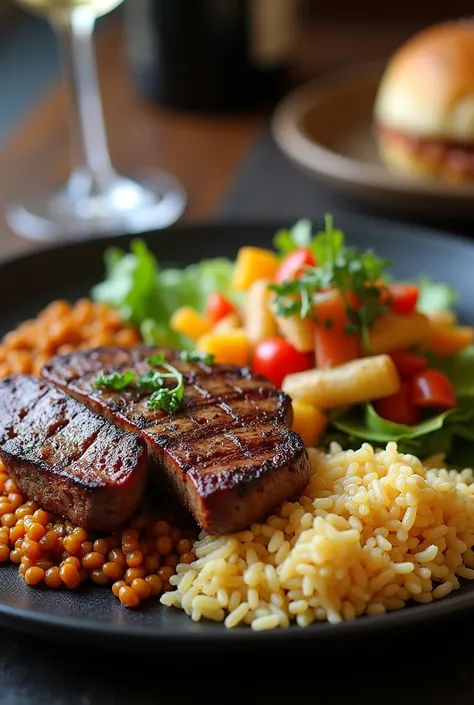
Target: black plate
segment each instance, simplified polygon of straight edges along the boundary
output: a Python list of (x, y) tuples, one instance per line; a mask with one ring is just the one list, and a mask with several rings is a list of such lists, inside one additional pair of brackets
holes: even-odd
[[(0, 570), (0, 621), (13, 627), (51, 637), (128, 649), (168, 648), (189, 646), (202, 648), (213, 645), (220, 648), (272, 642), (273, 646), (291, 639), (295, 644), (330, 638), (363, 636), (378, 629), (405, 625), (443, 616), (474, 606), (474, 584), (464, 582), (459, 591), (436, 603), (415, 606), (383, 616), (366, 617), (339, 625), (319, 624), (303, 629), (295, 627), (267, 632), (254, 633), (248, 627), (226, 630), (223, 625), (205, 622), (195, 624), (179, 610), (163, 607), (156, 601), (149, 601), (134, 612), (122, 608), (109, 589), (92, 588), (78, 592), (54, 592), (26, 586), (14, 566), (2, 566)], [(2, 264), (0, 268), (0, 335), (5, 333), (26, 318), (35, 316), (44, 305), (57, 298), (75, 299), (88, 294), (91, 286), (103, 277), (103, 251), (112, 244), (127, 248), (132, 237), (122, 237), (115, 239), (101, 239), (52, 249)], [(345, 230), (349, 244), (375, 249), (380, 255), (394, 260), (394, 275), (407, 279), (426, 273), (455, 287), (460, 292), (459, 311), (462, 319), (474, 323), (474, 243), (419, 228), (387, 222), (343, 216), (336, 218), (336, 225)], [(215, 224), (177, 225), (165, 232), (144, 235), (145, 239), (162, 263), (190, 264), (202, 258), (220, 255), (234, 257), (239, 246), (247, 243), (270, 247), (273, 233), (284, 224)]]

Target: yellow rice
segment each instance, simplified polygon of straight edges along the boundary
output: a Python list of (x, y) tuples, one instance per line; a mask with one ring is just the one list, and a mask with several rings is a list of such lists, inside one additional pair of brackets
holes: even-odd
[(257, 631), (285, 627), (294, 621), (303, 628), (316, 621), (342, 622), (364, 614), (379, 614), (404, 607), (409, 600), (425, 604), (444, 597), (459, 587), (459, 578), (474, 579), (474, 479), (472, 469), (459, 472), (433, 468), (431, 461), (424, 464), (416, 457), (399, 453), (395, 443), (389, 443), (385, 450), (375, 450), (367, 443), (356, 451), (344, 451), (336, 444), (332, 444), (329, 453), (309, 448), (313, 476), (299, 502), (285, 502), (264, 523), (254, 524), (247, 531), (220, 537), (202, 533), (192, 549), (198, 559), (192, 564), (177, 564), (177, 574), (169, 580), (176, 588), (160, 597), (162, 604), (183, 609), (195, 622), (205, 618), (223, 622), (229, 628), (245, 623)]

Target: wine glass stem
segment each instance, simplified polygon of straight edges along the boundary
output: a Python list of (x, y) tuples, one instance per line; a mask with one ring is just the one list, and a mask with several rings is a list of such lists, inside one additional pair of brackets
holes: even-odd
[(53, 18), (52, 24), (58, 39), (64, 76), (69, 93), (73, 134), (72, 139), (75, 156), (76, 166), (72, 174), (68, 185), (76, 190), (86, 190), (88, 195), (99, 195), (107, 190), (117, 176), (112, 166), (108, 148), (93, 42), (95, 17), (91, 11), (86, 8), (77, 8), (66, 16)]

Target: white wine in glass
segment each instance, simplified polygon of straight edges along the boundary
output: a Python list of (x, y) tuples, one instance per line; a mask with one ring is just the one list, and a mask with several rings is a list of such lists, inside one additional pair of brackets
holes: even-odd
[(87, 238), (112, 234), (135, 233), (166, 227), (176, 221), (183, 213), (186, 203), (186, 194), (180, 183), (169, 173), (159, 170), (149, 170), (136, 180), (120, 175), (115, 171), (109, 155), (93, 46), (93, 33), (96, 18), (115, 9), (124, 0), (16, 0), (17, 4), (48, 19), (57, 35), (65, 81), (70, 93), (72, 145), (75, 153), (76, 164), (65, 185), (53, 194), (38, 195), (28, 202), (11, 204), (7, 210), (7, 219), (12, 229), (22, 236), (33, 239), (58, 241)]
[(55, 11), (70, 12), (75, 8), (84, 7), (88, 7), (94, 14), (96, 18), (111, 11), (123, 2), (123, 0), (16, 0), (18, 4), (26, 9), (42, 15), (49, 16)]

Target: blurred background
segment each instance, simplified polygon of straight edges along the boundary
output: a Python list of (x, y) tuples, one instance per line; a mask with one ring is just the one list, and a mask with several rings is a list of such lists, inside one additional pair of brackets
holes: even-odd
[[(328, 68), (386, 56), (396, 49), (398, 44), (419, 28), (440, 20), (472, 13), (472, 3), (467, 0), (435, 0), (425, 1), (399, 0), (393, 3), (381, 3), (374, 0), (362, 0), (356, 4), (348, 0), (335, 0), (323, 3), (318, 0), (291, 0), (300, 23), (300, 36), (294, 58), (300, 79), (311, 77)], [(0, 144), (5, 142), (9, 132), (51, 85), (58, 73), (57, 49), (52, 31), (46, 22), (22, 10), (10, 0), (0, 0), (0, 84), (2, 88), (0, 115)], [(129, 8), (122, 6), (98, 23), (111, 25), (122, 21), (125, 14), (128, 25), (133, 23), (133, 13), (143, 13), (146, 4), (140, 0), (125, 0)], [(229, 0), (219, 0), (223, 5)]]
[[(331, 70), (374, 60), (386, 60), (411, 34), (435, 22), (469, 15), (473, 4), (467, 0), (398, 1), (384, 4), (373, 0), (332, 0), (327, 4), (316, 0), (194, 0), (127, 0), (98, 20), (94, 35), (106, 128), (113, 160), (121, 171), (130, 173), (147, 165), (162, 168), (179, 179), (188, 197), (183, 217), (190, 220), (220, 216), (291, 218), (324, 210), (328, 198), (332, 208), (332, 192), (316, 191), (315, 183), (281, 156), (270, 135), (269, 124), (275, 104), (296, 86), (324, 75)], [(9, 0), (0, 0), (0, 150), (0, 207), (4, 213), (8, 203), (42, 186), (55, 187), (71, 172), (73, 158), (68, 145), (70, 121), (55, 36), (48, 22), (39, 14), (27, 12)], [(234, 24), (238, 6), (257, 7), (255, 18), (264, 39), (256, 58), (261, 62), (257, 72), (241, 47), (242, 26)], [(6, 252), (25, 247), (12, 238), (12, 228), (2, 224), (2, 238)], [(335, 202), (334, 208), (347, 208), (346, 202)]]

